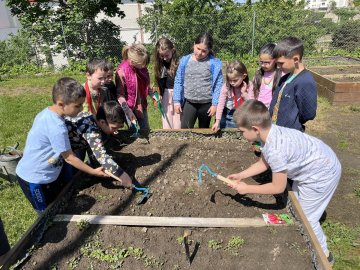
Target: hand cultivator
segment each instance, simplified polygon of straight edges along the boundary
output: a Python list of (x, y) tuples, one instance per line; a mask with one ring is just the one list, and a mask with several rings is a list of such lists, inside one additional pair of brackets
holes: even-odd
[(139, 129), (140, 131), (139, 125), (138, 127), (138, 122), (136, 120), (132, 120), (134, 121), (131, 121), (131, 126), (130, 126), (133, 131), (134, 129), (134, 133), (129, 137), (135, 138), (139, 138), (140, 136)]
[(158, 107), (160, 112), (163, 117), (165, 116), (165, 114), (163, 108), (161, 104), (161, 102), (158, 92), (154, 92), (154, 96), (157, 102)]
[(209, 172), (211, 176), (216, 177), (217, 179), (222, 181), (228, 184), (233, 184), (233, 181), (220, 175), (213, 172), (206, 164), (202, 164), (199, 168), (198, 173), (198, 184), (201, 185), (202, 183), (202, 173), (205, 168), (208, 172)]
[[(137, 204), (141, 204), (145, 203), (150, 196), (149, 188), (136, 186), (137, 185), (132, 184), (132, 189), (133, 189), (137, 191), (142, 191), (143, 193), (142, 197), (138, 200)], [(105, 173), (115, 179), (121, 182), (122, 182), (121, 179), (110, 172), (105, 170)]]

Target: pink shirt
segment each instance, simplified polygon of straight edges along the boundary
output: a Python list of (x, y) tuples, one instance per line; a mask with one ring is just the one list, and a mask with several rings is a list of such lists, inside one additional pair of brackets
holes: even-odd
[[(260, 90), (257, 101), (258, 100), (262, 102), (268, 107), (269, 107), (272, 99), (272, 90), (275, 73), (277, 71), (273, 71), (269, 72), (264, 72), (264, 74), (261, 83)], [(264, 80), (269, 81), (270, 81), (270, 83), (265, 85)]]
[[(234, 92), (237, 99), (240, 104), (240, 97), (243, 97), (245, 101), (246, 100), (250, 99), (254, 99), (253, 85), (250, 81), (248, 86), (245, 82), (243, 82), (240, 87), (234, 89), (234, 91), (229, 92), (226, 83), (224, 83), (220, 92), (219, 101), (217, 106), (216, 115), (216, 120), (220, 120), (225, 106), (228, 104), (227, 108), (231, 110), (235, 109), (235, 105), (233, 101), (234, 99)], [(231, 106), (231, 108), (229, 108), (229, 103)]]

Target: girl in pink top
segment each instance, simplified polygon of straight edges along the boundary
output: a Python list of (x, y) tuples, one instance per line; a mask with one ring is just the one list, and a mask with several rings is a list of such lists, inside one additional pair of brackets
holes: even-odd
[(273, 93), (281, 77), (281, 70), (277, 68), (276, 64), (276, 60), (273, 56), (273, 51), (276, 44), (270, 43), (264, 46), (260, 49), (259, 60), (260, 69), (256, 71), (253, 81), (254, 91), (254, 98), (260, 101), (265, 104), (268, 109), (272, 99)]
[(219, 101), (216, 111), (216, 118), (215, 122), (212, 127), (212, 130), (216, 132), (221, 128), (235, 128), (236, 126), (233, 120), (233, 114), (236, 108), (244, 102), (244, 100), (253, 99), (254, 97), (252, 82), (249, 81), (247, 69), (245, 65), (241, 61), (237, 61), (237, 60), (227, 65), (226, 70), (226, 81), (221, 90), (220, 94)]

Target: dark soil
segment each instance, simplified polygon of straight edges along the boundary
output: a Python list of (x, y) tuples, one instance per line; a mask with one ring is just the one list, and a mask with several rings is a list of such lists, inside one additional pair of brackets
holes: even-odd
[[(136, 205), (139, 195), (123, 189), (116, 180), (84, 177), (75, 184), (76, 188), (72, 198), (63, 214), (129, 215), (136, 216), (203, 217), (245, 217), (249, 218), (260, 217), (264, 213), (288, 213), (279, 199), (269, 195), (252, 195), (240, 196), (226, 185), (208, 174), (204, 172), (202, 185), (198, 185), (197, 170), (202, 163), (208, 164), (213, 171), (225, 176), (242, 170), (257, 159), (249, 149), (248, 143), (232, 137), (217, 138), (204, 136), (176, 137), (155, 136), (150, 138), (149, 143), (144, 139), (140, 139), (128, 145), (114, 140), (109, 146), (120, 165), (142, 184), (151, 188), (152, 196), (144, 205)], [(179, 239), (184, 234), (184, 228), (166, 228), (160, 227), (146, 228), (109, 225), (91, 225), (82, 231), (77, 223), (55, 223), (46, 233), (41, 249), (37, 250), (22, 269), (68, 269), (75, 266), (79, 269), (119, 269), (122, 263), (122, 269), (143, 269), (147, 268), (162, 269), (312, 269), (311, 257), (306, 244), (296, 225), (254, 228), (192, 228), (190, 251), (193, 256), (191, 267), (187, 262), (184, 247)], [(241, 246), (229, 249), (228, 244), (233, 237), (241, 242)], [(119, 254), (121, 249), (128, 250), (129, 256), (123, 259)], [(248, 180), (255, 184), (265, 181), (266, 175), (255, 180)], [(115, 261), (108, 258), (113, 258), (114, 252), (118, 254)], [(218, 245), (209, 248), (209, 241)], [(136, 248), (138, 252), (130, 252)]]

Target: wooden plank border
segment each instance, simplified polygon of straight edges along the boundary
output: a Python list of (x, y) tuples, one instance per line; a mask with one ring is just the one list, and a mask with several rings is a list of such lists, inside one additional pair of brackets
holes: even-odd
[(160, 217), (138, 216), (111, 216), (89, 215), (57, 215), (54, 219), (55, 222), (75, 222), (86, 221), (91, 224), (110, 225), (138, 226), (161, 227), (199, 227), (220, 228), (257, 227), (261, 227), (268, 226), (262, 218), (205, 218), (183, 217)]
[(323, 251), (319, 242), (307, 218), (304, 213), (296, 196), (293, 191), (288, 188), (288, 196), (291, 202), (292, 206), (293, 209), (295, 213), (293, 213), (295, 217), (299, 219), (303, 226), (304, 232), (308, 235), (312, 248), (314, 249), (318, 265), (320, 268), (318, 269), (325, 270), (331, 270), (332, 268), (328, 261), (326, 256)]

